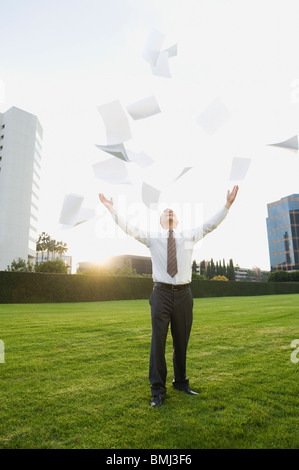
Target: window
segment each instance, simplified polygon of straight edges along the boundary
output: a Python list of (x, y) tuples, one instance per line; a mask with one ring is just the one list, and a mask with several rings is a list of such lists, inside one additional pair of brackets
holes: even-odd
[(1, 135), (0, 139), (4, 140), (2, 139), (4, 139), (4, 135)]
[(3, 124), (2, 127), (3, 130), (5, 128), (5, 124)]

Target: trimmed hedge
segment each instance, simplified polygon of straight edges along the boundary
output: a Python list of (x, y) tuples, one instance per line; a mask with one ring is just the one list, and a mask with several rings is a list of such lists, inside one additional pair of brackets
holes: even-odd
[[(114, 300), (149, 299), (153, 286), (152, 278), (87, 275), (67, 275), (63, 274), (8, 272), (2, 271), (0, 275), (0, 303), (32, 303), (55, 302), (84, 302)], [(191, 286), (193, 297), (208, 297), (243, 296), (299, 293), (299, 282), (268, 283), (252, 282), (232, 282), (193, 280)]]

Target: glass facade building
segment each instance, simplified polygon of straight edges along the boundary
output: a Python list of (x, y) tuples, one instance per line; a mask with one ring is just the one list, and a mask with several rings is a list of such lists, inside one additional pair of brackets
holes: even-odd
[(267, 229), (270, 259), (271, 271), (284, 270), (288, 271), (299, 270), (299, 194), (295, 194), (285, 197), (278, 201), (267, 204), (268, 216), (266, 220), (267, 222)]

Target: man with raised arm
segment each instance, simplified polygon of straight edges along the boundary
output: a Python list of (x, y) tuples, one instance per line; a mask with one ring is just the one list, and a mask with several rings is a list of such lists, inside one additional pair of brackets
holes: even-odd
[(168, 328), (170, 323), (173, 342), (173, 364), (174, 372), (173, 387), (190, 395), (199, 395), (190, 389), (189, 382), (186, 376), (186, 354), (193, 318), (193, 299), (190, 287), (192, 272), (192, 255), (194, 245), (207, 234), (213, 230), (223, 221), (236, 197), (239, 188), (235, 185), (232, 191), (227, 191), (226, 203), (216, 215), (202, 225), (187, 232), (181, 232), (177, 230), (178, 220), (174, 212), (170, 209), (165, 209), (161, 215), (160, 222), (163, 231), (156, 234), (147, 233), (127, 223), (115, 210), (112, 199), (108, 200), (101, 192), (99, 198), (109, 211), (117, 224), (128, 234), (147, 246), (150, 250), (152, 261), (154, 287), (149, 301), (151, 306), (152, 332), (149, 371), (149, 378), (152, 396), (150, 403), (152, 407), (162, 406), (166, 393), (166, 380), (167, 370), (165, 358), (165, 350)]

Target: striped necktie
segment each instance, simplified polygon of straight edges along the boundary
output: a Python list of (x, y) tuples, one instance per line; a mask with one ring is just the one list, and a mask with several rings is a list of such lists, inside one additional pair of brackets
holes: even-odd
[(167, 273), (172, 277), (176, 276), (175, 275), (178, 271), (177, 266), (176, 247), (176, 243), (175, 239), (173, 235), (173, 230), (169, 229), (169, 234), (167, 248)]

